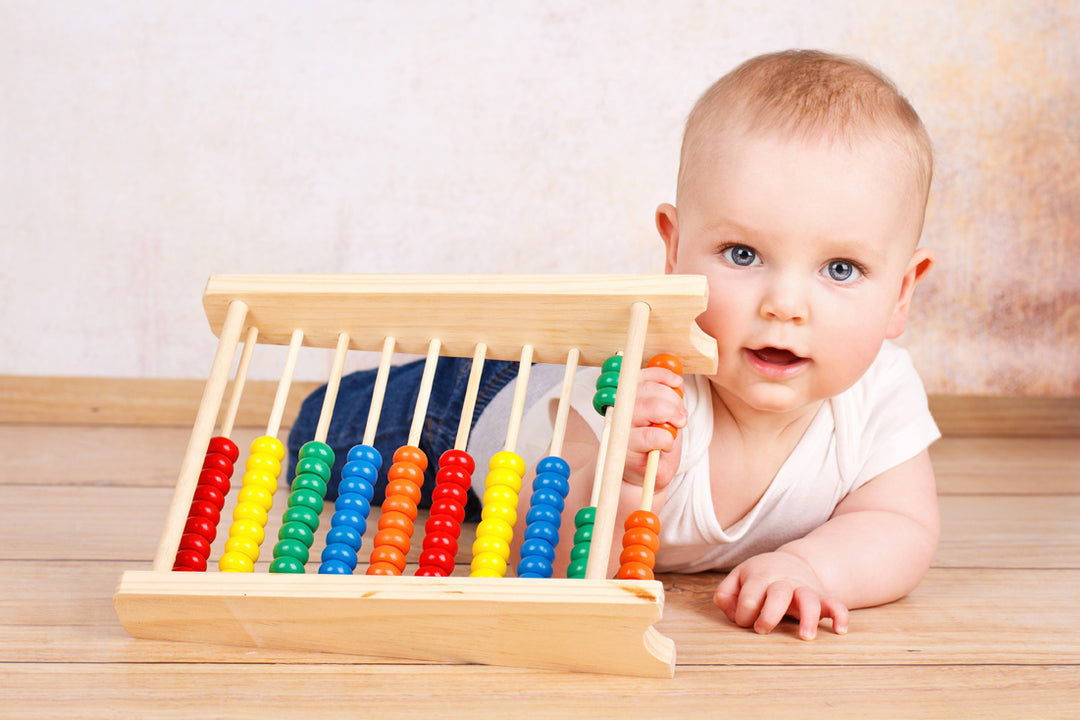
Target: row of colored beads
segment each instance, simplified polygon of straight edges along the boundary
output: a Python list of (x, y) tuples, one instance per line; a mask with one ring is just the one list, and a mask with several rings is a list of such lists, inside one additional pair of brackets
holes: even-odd
[(406, 564), (406, 557), (410, 549), (414, 523), (417, 516), (427, 459), (425, 453), (415, 446), (404, 445), (395, 452), (392, 465), (388, 472), (388, 483), (380, 517), (367, 572), (368, 575), (402, 575)]
[(517, 569), (517, 577), (551, 578), (553, 574), (552, 564), (559, 539), (559, 530), (566, 497), (569, 491), (570, 466), (561, 457), (549, 456), (539, 461), (531, 498), (523, 544), (520, 550), (520, 559)]
[(252, 572), (260, 553), (260, 547), (265, 537), (265, 529), (281, 469), (281, 463), (285, 456), (285, 447), (278, 439), (268, 436), (262, 436), (253, 440), (242, 481), (237, 504), (233, 512), (233, 521), (229, 530), (229, 538), (225, 546), (225, 552), (219, 560), (219, 569), (223, 572)]
[(357, 554), (361, 547), (370, 511), (370, 502), (374, 494), (374, 488), (382, 461), (380, 453), (371, 445), (357, 444), (349, 452), (343, 469), (330, 527), (321, 557), (320, 574), (353, 574), (358, 562)]
[(515, 453), (505, 450), (494, 454), (489, 463), (489, 472), (485, 479), (482, 518), (477, 526), (471, 565), (471, 576), (500, 577), (505, 575), (508, 564), (519, 495), (526, 468), (523, 458)]
[(273, 559), (269, 569), (271, 573), (304, 573), (319, 522), (319, 516), (323, 509), (326, 487), (334, 460), (334, 454), (331, 448), (323, 442), (311, 441), (300, 448), (296, 473), (288, 499), (288, 508), (283, 518), (283, 524), (278, 533), (278, 540), (273, 550)]
[(206, 570), (212, 543), (216, 536), (221, 512), (224, 508), (225, 498), (230, 489), (230, 482), (239, 453), (238, 447), (228, 438), (219, 436), (211, 439), (194, 493), (184, 531), (181, 538), (173, 569), (178, 570), (202, 572)]
[(446, 577), (452, 573), (455, 567), (461, 528), (465, 515), (467, 493), (475, 467), (474, 459), (465, 451), (453, 449), (445, 451), (440, 458), (429, 518), (425, 525), (425, 533), (416, 576)]

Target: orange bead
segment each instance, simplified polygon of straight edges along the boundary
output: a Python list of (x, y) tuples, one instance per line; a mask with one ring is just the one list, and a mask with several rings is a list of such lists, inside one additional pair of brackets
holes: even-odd
[(394, 479), (387, 485), (386, 492), (386, 497), (397, 496), (403, 496), (409, 498), (414, 505), (419, 504), (421, 497), (421, 488), (407, 479)]
[(382, 513), (395, 512), (400, 512), (405, 515), (411, 520), (415, 521), (417, 514), (417, 505), (409, 497), (401, 495), (387, 497), (382, 506)]
[(661, 353), (652, 357), (647, 364), (648, 367), (660, 367), (665, 368), (679, 375), (682, 375), (683, 369), (681, 362), (676, 356), (666, 353)]
[(401, 570), (391, 563), (383, 562), (370, 564), (366, 573), (368, 575), (393, 576), (398, 576), (402, 574), (403, 568)]
[(673, 438), (676, 438), (678, 433), (678, 429), (674, 426), (669, 423), (665, 423), (659, 424), (654, 424), (653, 427), (657, 427), (666, 430), (671, 434)]
[(392, 465), (388, 472), (387, 476), (389, 481), (404, 480), (418, 486), (423, 484), (424, 480), (423, 469), (416, 465), (410, 462), (400, 462)]
[(623, 535), (622, 543), (624, 548), (634, 545), (642, 545), (648, 548), (655, 554), (659, 549), (659, 541), (657, 535), (647, 528), (636, 527), (629, 530)]
[[(406, 557), (401, 551), (392, 546), (383, 546), (374, 548), (370, 559), (370, 563), (372, 567), (382, 564), (387, 564), (397, 569), (396, 574), (401, 574), (406, 565)], [(370, 570), (369, 566), (369, 574), (374, 574)]]
[(620, 564), (625, 565), (636, 562), (651, 568), (655, 566), (655, 553), (649, 548), (643, 545), (630, 545), (624, 548), (620, 556)]
[(618, 570), (617, 579), (642, 580), (654, 580), (654, 575), (652, 569), (640, 563), (632, 562), (623, 566)]
[(411, 536), (414, 531), (414, 525), (413, 520), (403, 513), (396, 511), (384, 512), (379, 518), (378, 525), (379, 530), (390, 528), (396, 528)]
[(386, 528), (378, 532), (374, 538), (373, 543), (376, 549), (385, 546), (390, 546), (395, 548), (402, 553), (407, 553), (411, 545), (411, 540), (409, 535), (399, 528)]
[(427, 465), (427, 459), (425, 453), (415, 446), (404, 445), (397, 450), (393, 456), (393, 463), (409, 462), (417, 466), (422, 470), (426, 469)]
[(658, 535), (660, 531), (660, 522), (658, 516), (650, 511), (644, 510), (637, 510), (630, 514), (624, 523), (624, 529), (628, 531), (632, 528), (639, 527), (650, 529), (654, 534)]

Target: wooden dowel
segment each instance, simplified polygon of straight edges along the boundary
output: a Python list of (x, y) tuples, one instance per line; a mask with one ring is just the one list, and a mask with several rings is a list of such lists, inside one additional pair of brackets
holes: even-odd
[(590, 506), (595, 508), (599, 503), (603, 472), (604, 470), (607, 452), (611, 437), (611, 423), (613, 415), (612, 407), (608, 406), (605, 410), (604, 420), (601, 431), (596, 460), (592, 490), (590, 497)]
[(154, 571), (171, 571), (189, 510), (228, 381), (228, 377), (248, 310), (247, 303), (235, 299), (229, 306), (221, 333), (218, 345), (183, 461), (163, 532), (156, 553), (153, 565)]
[(278, 386), (277, 391), (266, 431), (267, 436), (276, 438), (279, 432), (284, 413), (289, 391), (299, 352), (303, 342), (304, 332), (300, 329), (295, 329), (292, 334), (285, 364)]
[(436, 338), (430, 341), (411, 426), (407, 444), (417, 448), (422, 434), (424, 421), (433, 383), (434, 376), (441, 347), (441, 341)]
[(396, 339), (392, 336), (387, 336), (384, 341), (369, 408), (368, 416), (362, 443), (368, 446), (372, 446), (374, 442), (388, 381), (388, 376), (392, 361)]
[(632, 304), (628, 332), (619, 377), (612, 421), (611, 436), (604, 464), (600, 493), (585, 579), (604, 579), (607, 575), (615, 527), (615, 520), (639, 376), (642, 362), (650, 312), (649, 304), (639, 301)]
[(339, 336), (334, 359), (314, 437), (315, 441), (325, 443), (336, 402), (350, 340), (348, 333), (342, 332)]
[(462, 451), (466, 450), (482, 374), (487, 348), (486, 344), (481, 342), (476, 345), (470, 369), (470, 374), (462, 407), (454, 448)]
[(258, 328), (253, 326), (249, 329), (234, 378), (232, 392), (226, 414), (221, 427), (221, 435), (225, 437), (231, 437), (237, 415), (244, 386), (258, 336)]
[(655, 484), (660, 454), (660, 450), (651, 450), (647, 456), (646, 467), (643, 481), (641, 501), (639, 508), (645, 511), (651, 511), (653, 498), (655, 490)]
[(526, 344), (522, 349), (517, 376), (514, 395), (510, 413), (504, 450), (514, 452), (516, 448), (523, 416), (534, 347), (530, 344)]
[(556, 415), (549, 452), (553, 456), (557, 457), (561, 456), (567, 425), (576, 370), (579, 360), (580, 352), (576, 347), (570, 349), (567, 357), (561, 393)]

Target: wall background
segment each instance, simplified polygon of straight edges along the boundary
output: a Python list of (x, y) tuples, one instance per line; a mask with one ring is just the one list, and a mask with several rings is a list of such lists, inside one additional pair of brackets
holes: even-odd
[[(206, 276), (220, 272), (661, 272), (663, 253), (651, 219), (657, 203), (673, 200), (681, 124), (695, 99), (715, 78), (751, 55), (791, 47), (817, 47), (862, 56), (896, 79), (922, 115), (937, 146), (937, 169), (924, 243), (937, 249), (939, 264), (917, 297), (915, 318), (905, 338), (931, 392), (1080, 396), (1080, 119), (1080, 3), (935, 0), (776, 2), (517, 2), (194, 2), (186, 4), (104, 0), (91, 4), (0, 0), (0, 374), (204, 378), (215, 348), (199, 303)], [(329, 368), (329, 354), (306, 350), (296, 377), (321, 380)], [(257, 352), (253, 377), (276, 379), (282, 358)]]

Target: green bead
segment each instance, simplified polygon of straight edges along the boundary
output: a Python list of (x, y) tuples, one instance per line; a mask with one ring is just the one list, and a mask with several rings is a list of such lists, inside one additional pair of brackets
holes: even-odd
[(309, 558), (309, 547), (300, 541), (292, 538), (286, 538), (278, 542), (273, 549), (273, 555), (275, 559), (286, 556), (296, 558), (302, 564), (306, 564)]
[(330, 446), (325, 443), (314, 441), (310, 441), (302, 446), (298, 454), (299, 458), (316, 458), (320, 459), (328, 465), (332, 466), (334, 462), (334, 453)]
[(587, 561), (578, 561), (570, 564), (567, 571), (567, 577), (570, 578), (581, 579), (585, 578), (587, 566)]
[(319, 514), (315, 512), (309, 507), (302, 505), (298, 505), (293, 507), (289, 507), (283, 515), (283, 523), (288, 524), (288, 523), (299, 522), (304, 524), (312, 531), (318, 529), (319, 525)]
[(597, 508), (593, 506), (588, 506), (580, 509), (575, 516), (575, 527), (580, 527), (587, 524), (591, 525), (595, 523), (595, 519)]
[(617, 388), (619, 376), (619, 372), (609, 372), (607, 373), (603, 373), (597, 378), (596, 385), (596, 389), (611, 388)]
[(296, 469), (296, 475), (311, 473), (318, 475), (325, 483), (329, 480), (331, 472), (331, 467), (321, 459), (316, 457), (307, 457), (299, 460)]
[(580, 544), (575, 544), (572, 549), (570, 557), (572, 561), (587, 561), (590, 553), (590, 543), (582, 543)]
[(311, 490), (321, 497), (325, 497), (327, 486), (325, 481), (321, 476), (308, 472), (297, 475), (292, 484), (292, 490), (305, 489)]
[(593, 402), (594, 409), (600, 414), (604, 415), (607, 407), (613, 406), (615, 402), (616, 392), (615, 388), (603, 388), (594, 395)]
[(288, 503), (288, 507), (303, 506), (311, 508), (316, 514), (320, 514), (324, 507), (324, 501), (323, 497), (312, 490), (304, 488), (292, 490), (289, 496)]
[(275, 559), (271, 564), (269, 570), (272, 573), (302, 574), (305, 572), (304, 565), (297, 558), (289, 556), (283, 556)]
[(591, 542), (594, 525), (590, 524), (589, 525), (585, 525), (578, 528), (574, 535), (574, 545), (581, 543), (587, 544)]
[(614, 372), (617, 374), (621, 368), (622, 355), (614, 355), (616, 356), (609, 357), (603, 364), (601, 369), (603, 373)]
[(314, 540), (314, 534), (311, 529), (305, 523), (299, 522), (290, 522), (284, 524), (279, 530), (278, 537), (280, 541), (291, 540), (295, 540), (303, 543), (306, 547), (310, 548)]

